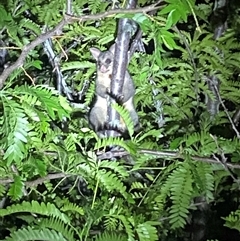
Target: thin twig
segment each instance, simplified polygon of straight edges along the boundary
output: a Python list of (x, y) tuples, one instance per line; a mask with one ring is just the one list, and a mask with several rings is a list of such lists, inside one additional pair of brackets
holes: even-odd
[(224, 153), (222, 149), (220, 148), (218, 144), (217, 139), (216, 137), (210, 134), (211, 137), (214, 141), (217, 147), (219, 154), (220, 152), (221, 160), (214, 154), (213, 153), (213, 158), (217, 161), (222, 164), (225, 170), (228, 171), (233, 180), (237, 183), (238, 181), (234, 176), (234, 175), (231, 170), (230, 170), (226, 164), (227, 158), (226, 158)]
[(233, 121), (230, 115), (229, 114), (227, 109), (220, 95), (218, 88), (214, 85), (215, 90), (218, 98), (220, 102), (220, 103), (222, 106), (226, 115), (227, 115), (227, 119), (228, 118), (230, 123), (231, 123), (232, 128), (236, 134), (238, 139), (240, 139), (240, 135), (236, 127), (236, 126)]

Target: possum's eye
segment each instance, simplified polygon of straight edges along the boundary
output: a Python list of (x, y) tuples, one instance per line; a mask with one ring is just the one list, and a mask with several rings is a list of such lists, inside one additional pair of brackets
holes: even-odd
[(108, 66), (112, 61), (110, 58), (107, 58), (105, 62)]

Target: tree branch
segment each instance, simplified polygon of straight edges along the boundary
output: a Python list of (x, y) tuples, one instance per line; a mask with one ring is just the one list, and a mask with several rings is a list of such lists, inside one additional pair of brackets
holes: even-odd
[[(128, 53), (129, 45), (131, 37), (131, 34), (133, 30), (133, 21), (130, 20), (126, 18), (124, 18), (119, 20), (118, 25), (118, 30), (117, 37), (115, 41), (115, 48), (114, 55), (113, 70), (111, 80), (111, 93), (115, 96), (123, 95), (126, 93), (122, 93), (125, 75), (128, 62)], [(120, 117), (116, 110), (113, 108), (108, 108), (108, 115), (109, 119), (108, 122), (110, 123), (119, 122), (120, 124)], [(136, 7), (136, 0), (129, 0), (129, 2), (127, 8), (131, 8)], [(115, 136), (119, 134), (115, 131), (112, 130), (108, 132), (109, 137), (110, 136)], [(115, 99), (111, 99), (110, 101), (110, 105), (115, 103)]]
[[(147, 154), (156, 156), (162, 158), (180, 159), (184, 159), (183, 160), (187, 157), (185, 155), (180, 153), (181, 152), (173, 151), (158, 151), (146, 149), (142, 149), (137, 153), (142, 154)], [(97, 153), (98, 157), (98, 159), (102, 160), (103, 159), (108, 159), (125, 156), (129, 155), (130, 154), (126, 151), (125, 150), (121, 151), (111, 151), (104, 153), (99, 152)], [(189, 156), (189, 158), (195, 161), (199, 161), (208, 163), (217, 164), (221, 164), (222, 166), (222, 162), (219, 161), (214, 158), (207, 157), (203, 157), (194, 155), (193, 156)], [(240, 169), (240, 165), (236, 164), (232, 164), (227, 162), (225, 162), (225, 165), (230, 168), (235, 169)]]
[[(70, 174), (60, 173), (55, 173), (51, 174), (48, 174), (48, 175), (44, 177), (38, 178), (36, 180), (30, 181), (26, 181), (25, 184), (26, 187), (33, 187), (43, 183), (46, 181), (57, 179), (68, 177), (70, 176)], [(13, 183), (14, 181), (14, 179), (10, 178), (6, 178), (8, 179), (0, 179), (0, 184), (6, 184)]]
[[(186, 157), (185, 155), (180, 153), (181, 152), (173, 151), (158, 151), (147, 149), (142, 149), (138, 151), (138, 154), (143, 154), (152, 155), (161, 158), (178, 159), (182, 159), (183, 161)], [(240, 169), (240, 164), (236, 164), (228, 163), (225, 158), (224, 162), (224, 166), (222, 161), (217, 158), (213, 154), (213, 158), (209, 157), (203, 157), (195, 155), (191, 155), (193, 156), (189, 156), (189, 158), (195, 161), (199, 161), (211, 164), (215, 164), (222, 165), (223, 167), (229, 167), (225, 170), (229, 172), (228, 168), (235, 169)], [(33, 187), (43, 183), (46, 181), (63, 178), (69, 177), (75, 174), (57, 173), (52, 173), (44, 177), (38, 178), (32, 181), (29, 181), (25, 182), (25, 186), (28, 187)], [(110, 159), (118, 157), (128, 156), (129, 154), (128, 152), (124, 150), (119, 150), (121, 151), (113, 151), (103, 152), (105, 153), (98, 151), (97, 153), (99, 161), (100, 160), (106, 159)], [(4, 185), (5, 184), (9, 184), (14, 182), (14, 178), (3, 178), (5, 179), (0, 179), (0, 184)], [(52, 152), (44, 152), (44, 155), (53, 156), (58, 156), (58, 153)], [(134, 165), (134, 162), (129, 164)]]
[[(227, 1), (225, 0), (215, 0), (214, 5), (213, 14), (211, 19), (212, 27), (213, 25), (214, 36), (214, 40), (218, 40), (225, 32), (227, 28), (227, 16), (225, 16), (227, 12)], [(212, 99), (211, 97), (206, 95), (206, 99), (207, 109), (213, 119), (216, 116), (219, 110), (220, 101), (217, 93), (219, 93), (220, 85), (220, 81), (217, 77), (216, 74), (208, 77), (208, 88), (214, 97)], [(220, 52), (218, 48), (216, 48), (216, 52)]]

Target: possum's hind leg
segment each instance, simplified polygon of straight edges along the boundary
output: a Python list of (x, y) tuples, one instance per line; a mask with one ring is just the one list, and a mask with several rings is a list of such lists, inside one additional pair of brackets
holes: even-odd
[(102, 107), (98, 106), (94, 106), (91, 110), (89, 114), (89, 120), (91, 125), (96, 132), (100, 130), (103, 130), (107, 120), (107, 110), (104, 110)]

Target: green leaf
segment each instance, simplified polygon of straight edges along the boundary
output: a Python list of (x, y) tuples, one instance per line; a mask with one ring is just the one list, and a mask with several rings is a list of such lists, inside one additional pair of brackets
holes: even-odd
[(18, 240), (25, 241), (37, 240), (62, 241), (66, 241), (68, 240), (64, 238), (61, 233), (57, 232), (54, 230), (52, 230), (44, 228), (40, 230), (41, 229), (35, 229), (31, 227), (26, 227), (28, 228), (19, 229), (16, 231), (11, 233), (11, 237), (5, 239), (5, 241), (14, 241)]
[(12, 198), (14, 200), (19, 200), (21, 197), (22, 199), (24, 187), (24, 182), (22, 181), (20, 176), (14, 176), (14, 181), (11, 185), (9, 190), (8, 193)]
[(134, 21), (140, 24), (141, 24), (145, 21), (148, 20), (148, 17), (142, 13), (139, 13), (135, 14), (132, 18)]
[(87, 61), (71, 61), (73, 62), (64, 63), (62, 67), (61, 68), (62, 71), (70, 70), (75, 69), (82, 69), (91, 68), (95, 67), (95, 64)]
[(139, 237), (139, 240), (142, 241), (146, 241), (150, 240), (152, 241), (156, 241), (158, 240), (157, 229), (151, 225), (147, 222), (141, 224), (140, 225), (139, 223), (136, 230)]
[(57, 218), (65, 223), (69, 223), (70, 222), (68, 217), (59, 210), (54, 204), (48, 203), (47, 204), (43, 203), (38, 203), (37, 201), (33, 201), (30, 203), (25, 201), (20, 204), (13, 205), (9, 206), (5, 209), (0, 209), (0, 216), (3, 217), (11, 214), (15, 214), (23, 212), (35, 213), (48, 216), (52, 216)]
[(165, 27), (163, 28), (167, 30), (171, 28), (173, 24), (173, 14), (175, 10), (172, 10), (168, 15), (168, 16)]
[(174, 38), (174, 35), (168, 31), (167, 31), (163, 29), (160, 33), (159, 36), (162, 40), (165, 45), (168, 49), (172, 50), (176, 48), (177, 48), (177, 46), (173, 38)]
[(43, 160), (37, 159), (32, 157), (30, 160), (32, 163), (32, 164), (34, 167), (36, 174), (38, 174), (43, 177), (44, 176), (48, 175), (47, 174), (47, 167)]

